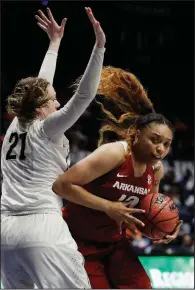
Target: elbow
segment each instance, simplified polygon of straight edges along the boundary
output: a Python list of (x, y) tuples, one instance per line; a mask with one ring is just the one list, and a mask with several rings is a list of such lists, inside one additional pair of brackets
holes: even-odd
[(60, 188), (59, 183), (57, 180), (53, 183), (52, 188), (52, 190), (55, 194), (60, 195), (59, 192), (60, 194), (59, 186)]
[(65, 198), (69, 191), (68, 188), (70, 188), (70, 184), (69, 184), (64, 180), (60, 179), (62, 178), (60, 177), (53, 183), (52, 188), (52, 189), (55, 194)]

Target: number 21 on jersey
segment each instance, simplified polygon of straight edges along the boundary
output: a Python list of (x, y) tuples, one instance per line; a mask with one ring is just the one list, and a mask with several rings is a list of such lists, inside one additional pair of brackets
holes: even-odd
[[(6, 160), (13, 160), (17, 158), (18, 157), (20, 161), (25, 159), (25, 144), (27, 133), (27, 132), (20, 134), (16, 133), (18, 132), (14, 132), (10, 134), (9, 141), (11, 144), (9, 150), (7, 152), (6, 156)], [(12, 152), (14, 148), (18, 145), (19, 141), (21, 142), (20, 146), (20, 152), (19, 156), (15, 156), (17, 155), (12, 153)]]
[(128, 196), (124, 194), (122, 194), (120, 198), (119, 197), (118, 201), (123, 202), (129, 202), (128, 208), (129, 207), (135, 207), (139, 202), (139, 197), (135, 196), (126, 197)]

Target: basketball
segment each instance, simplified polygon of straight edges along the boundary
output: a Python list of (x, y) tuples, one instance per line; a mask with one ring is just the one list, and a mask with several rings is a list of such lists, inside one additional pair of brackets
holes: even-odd
[(174, 201), (169, 197), (163, 194), (155, 193), (156, 194), (150, 193), (140, 200), (136, 207), (144, 210), (147, 212), (144, 214), (136, 214), (135, 217), (141, 220), (145, 225), (145, 227), (137, 227), (143, 235), (151, 239), (161, 239), (168, 235), (172, 233), (176, 227), (179, 219), (179, 214), (178, 209)]

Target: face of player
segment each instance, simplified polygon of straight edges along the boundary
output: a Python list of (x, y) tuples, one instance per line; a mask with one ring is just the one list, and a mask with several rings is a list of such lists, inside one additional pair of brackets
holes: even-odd
[(49, 99), (47, 103), (44, 107), (38, 109), (38, 114), (40, 119), (44, 119), (52, 113), (56, 111), (60, 107), (60, 103), (57, 101), (56, 97), (56, 93), (52, 85), (48, 85), (47, 89), (48, 91)]
[(137, 162), (146, 164), (149, 166), (153, 166), (160, 160), (164, 159), (168, 153), (169, 152), (173, 137), (173, 134), (171, 130), (167, 125), (161, 124), (151, 123), (145, 128), (140, 131), (138, 130), (136, 133), (135, 139), (133, 143), (132, 150), (133, 155), (134, 153), (134, 157)]

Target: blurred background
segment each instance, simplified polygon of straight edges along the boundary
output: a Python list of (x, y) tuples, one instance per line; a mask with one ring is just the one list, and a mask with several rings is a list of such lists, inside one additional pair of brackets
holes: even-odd
[[(17, 81), (24, 77), (37, 75), (49, 43), (46, 34), (37, 26), (34, 16), (39, 8), (45, 10), (48, 4), (58, 22), (64, 17), (68, 18), (65, 35), (60, 48), (54, 84), (58, 98), (62, 105), (71, 97), (72, 93), (70, 86), (76, 78), (84, 72), (94, 44), (94, 38), (93, 31), (84, 10), (85, 5), (92, 8), (96, 17), (100, 22), (107, 37), (106, 51), (104, 65), (110, 65), (130, 70), (141, 80), (158, 112), (162, 113), (173, 122), (175, 129), (175, 137), (171, 151), (164, 162), (165, 170), (165, 175), (161, 185), (160, 192), (165, 193), (175, 200), (180, 212), (180, 217), (184, 222), (178, 238), (168, 245), (154, 245), (140, 234), (131, 237), (135, 248), (143, 264), (151, 278), (154, 288), (194, 288), (194, 282), (194, 153), (194, 83), (194, 1), (141, 1), (119, 2), (103, 1), (79, 2), (37, 1), (33, 2), (15, 1), (1, 1), (1, 8), (1, 129), (0, 136), (1, 143), (12, 118), (6, 112), (6, 99)], [(71, 159), (73, 164), (86, 156), (96, 148), (99, 128), (102, 122), (99, 108), (94, 101), (86, 112), (66, 134), (70, 141)]]

